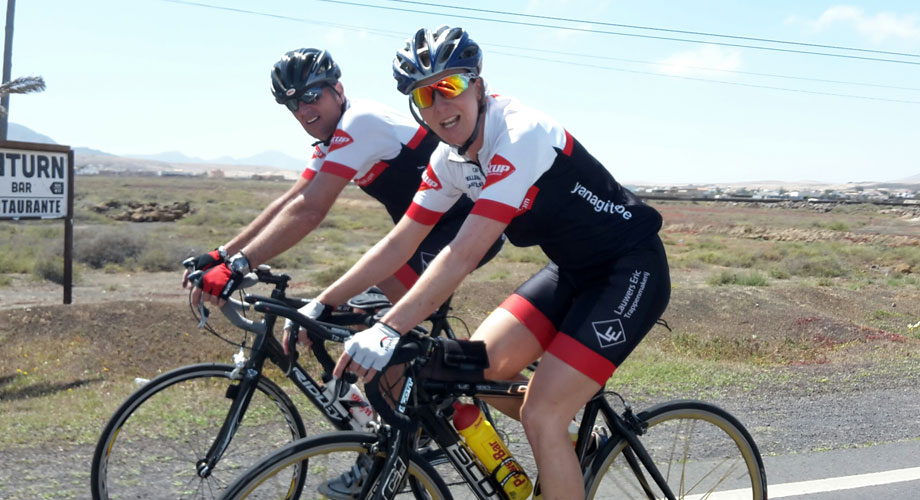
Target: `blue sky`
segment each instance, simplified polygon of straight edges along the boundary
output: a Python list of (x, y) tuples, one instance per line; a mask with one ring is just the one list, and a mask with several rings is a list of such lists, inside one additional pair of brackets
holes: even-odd
[[(159, 0), (22, 0), (16, 3), (12, 76), (42, 75), (48, 86), (43, 93), (12, 97), (10, 119), (70, 146), (85, 146), (117, 154), (144, 154), (175, 151), (202, 158), (243, 157), (274, 149), (306, 160), (312, 142), (283, 106), (275, 104), (268, 90), (270, 66), (285, 52), (300, 47), (327, 47), (341, 66), (346, 95), (376, 100), (408, 113), (406, 98), (396, 91), (390, 64), (396, 49), (418, 28), (444, 24), (464, 26), (485, 51), (483, 74), (493, 92), (513, 96), (557, 119), (623, 182), (694, 183), (767, 180), (843, 182), (892, 180), (920, 174), (920, 4), (914, 1), (684, 1), (463, 0), (464, 7), (591, 21), (595, 24), (467, 11), (384, 0), (352, 0), (365, 6), (314, 0), (201, 0), (197, 3), (262, 13), (246, 13)], [(622, 28), (598, 23), (611, 23), (907, 53), (915, 57), (826, 49)], [(903, 60), (913, 65), (616, 35), (598, 31), (681, 38)], [(460, 15), (568, 27), (560, 29), (455, 17)]]

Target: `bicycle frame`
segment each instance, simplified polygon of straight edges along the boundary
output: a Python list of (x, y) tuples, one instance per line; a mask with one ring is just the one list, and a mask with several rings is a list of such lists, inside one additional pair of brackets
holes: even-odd
[[(528, 382), (514, 381), (485, 381), (477, 383), (420, 380), (412, 373), (407, 373), (404, 385), (395, 409), (389, 407), (379, 387), (379, 378), (366, 386), (368, 398), (381, 415), (383, 421), (389, 424), (378, 431), (379, 446), (387, 448), (387, 459), (378, 467), (372, 468), (368, 477), (373, 478), (384, 472), (388, 475), (381, 480), (370, 481), (358, 497), (389, 500), (405, 485), (405, 469), (410, 451), (415, 449), (415, 437), (421, 427), (441, 448), (452, 465), (480, 500), (501, 500), (505, 498), (495, 476), (483, 470), (477, 459), (467, 447), (445, 413), (453, 399), (460, 396), (479, 397), (524, 397)], [(598, 416), (602, 415), (611, 433), (610, 440), (624, 439), (628, 444), (628, 460), (633, 471), (650, 498), (655, 498), (643, 470), (648, 471), (651, 478), (669, 500), (675, 500), (675, 496), (638, 437), (645, 431), (628, 405), (621, 417), (604, 397), (603, 389), (586, 403), (575, 449), (581, 465), (585, 484), (589, 482), (594, 457), (586, 462), (584, 454)], [(411, 354), (408, 359), (398, 359), (390, 365), (411, 360)], [(419, 401), (419, 394), (425, 394), (425, 401)]]
[[(324, 388), (297, 361), (296, 348), (291, 356), (285, 355), (280, 342), (272, 335), (278, 316), (295, 319), (306, 328), (313, 341), (312, 352), (321, 365), (325, 373), (331, 374), (335, 365), (324, 345), (325, 339), (342, 343), (355, 332), (341, 325), (361, 323), (368, 318), (368, 314), (352, 313), (336, 314), (335, 322), (329, 324), (303, 320), (295, 311), (300, 299), (286, 298), (284, 294), (287, 282), (283, 275), (272, 275), (266, 272), (258, 274), (260, 281), (276, 284), (270, 298), (253, 295), (246, 297), (246, 302), (254, 304), (254, 309), (264, 315), (262, 322), (254, 322), (225, 310), (225, 314), (233, 324), (256, 335), (248, 358), (243, 366), (239, 384), (229, 386), (227, 396), (233, 400), (223, 424), (208, 451), (196, 464), (199, 477), (208, 477), (227, 449), (240, 425), (260, 379), (266, 359), (278, 366), (311, 403), (322, 410), (328, 421), (338, 430), (361, 430), (348, 411), (324, 395)], [(453, 338), (453, 332), (447, 320), (450, 304), (449, 298), (428, 320), (432, 322), (432, 336), (444, 332)], [(225, 306), (235, 310), (246, 310), (246, 304), (234, 301)]]

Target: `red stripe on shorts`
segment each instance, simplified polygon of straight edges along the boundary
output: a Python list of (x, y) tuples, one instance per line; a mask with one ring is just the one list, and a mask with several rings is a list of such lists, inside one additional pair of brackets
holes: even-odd
[(556, 335), (557, 331), (555, 327), (549, 319), (531, 303), (521, 296), (516, 294), (511, 294), (499, 307), (508, 311), (524, 324), (539, 342), (544, 350), (546, 350)]
[(587, 376), (603, 386), (617, 368), (612, 362), (577, 341), (563, 332), (558, 333), (547, 351), (555, 356), (581, 373)]
[(418, 279), (419, 275), (407, 264), (404, 264), (401, 268), (394, 273), (394, 277), (408, 289), (410, 289)]

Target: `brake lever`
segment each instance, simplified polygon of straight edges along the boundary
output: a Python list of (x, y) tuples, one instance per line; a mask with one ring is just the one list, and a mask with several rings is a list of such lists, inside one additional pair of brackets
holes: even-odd
[(201, 319), (197, 326), (198, 330), (199, 329), (203, 328), (206, 324), (209, 318), (210, 313), (208, 309), (204, 305), (204, 301), (200, 300), (198, 306), (199, 314)]
[(196, 259), (196, 257), (190, 257), (182, 261), (182, 265), (190, 271), (194, 271)]
[[(203, 328), (207, 322), (210, 315), (209, 310), (205, 307), (204, 302), (199, 297), (198, 309), (200, 320), (197, 327), (199, 329)], [(197, 286), (200, 286), (200, 282), (204, 275), (204, 271), (199, 270), (191, 273), (187, 276), (187, 280), (191, 283), (193, 283)], [(182, 262), (189, 270), (193, 269), (194, 265), (191, 267), (188, 265), (190, 261), (194, 261), (194, 258), (189, 258)]]

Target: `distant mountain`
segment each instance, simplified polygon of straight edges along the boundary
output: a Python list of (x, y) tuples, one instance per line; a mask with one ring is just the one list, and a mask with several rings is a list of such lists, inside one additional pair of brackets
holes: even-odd
[(298, 171), (299, 172), (303, 170), (305, 166), (305, 160), (298, 159), (278, 151), (267, 151), (256, 155), (234, 161), (237, 163), (248, 165), (270, 165), (285, 169)]
[(183, 153), (176, 151), (153, 154), (129, 154), (124, 156), (132, 158), (157, 161), (171, 163), (216, 163), (214, 162), (208, 162), (200, 158), (187, 156)]
[(54, 140), (47, 136), (38, 133), (22, 125), (14, 123), (9, 123), (8, 126), (7, 139), (13, 141), (18, 141), (51, 144), (58, 144)]
[(269, 166), (282, 169), (299, 171), (303, 170), (305, 162), (278, 151), (268, 151), (244, 158), (236, 158), (225, 156), (214, 159), (205, 159), (189, 156), (177, 151), (156, 154), (136, 155), (126, 155), (132, 158), (172, 163), (181, 163), (225, 165)]
[(104, 152), (102, 151), (84, 147), (74, 147), (73, 150), (75, 154), (82, 155), (89, 155), (110, 156), (114, 156), (110, 153)]
[(889, 182), (896, 183), (920, 183), (920, 174), (917, 174), (912, 176), (896, 180)]
[[(123, 155), (127, 158), (172, 164), (239, 165), (261, 167), (271, 167), (284, 170), (302, 171), (305, 165), (305, 161), (290, 156), (278, 151), (268, 151), (244, 158), (233, 158), (227, 156), (215, 159), (204, 159), (197, 157), (192, 157), (178, 151), (170, 151), (156, 154), (135, 154)], [(9, 123), (8, 140), (53, 144), (59, 144), (51, 138), (36, 132), (20, 124)], [(73, 147), (74, 152), (79, 155), (106, 156), (115, 156), (106, 152), (86, 147)]]

